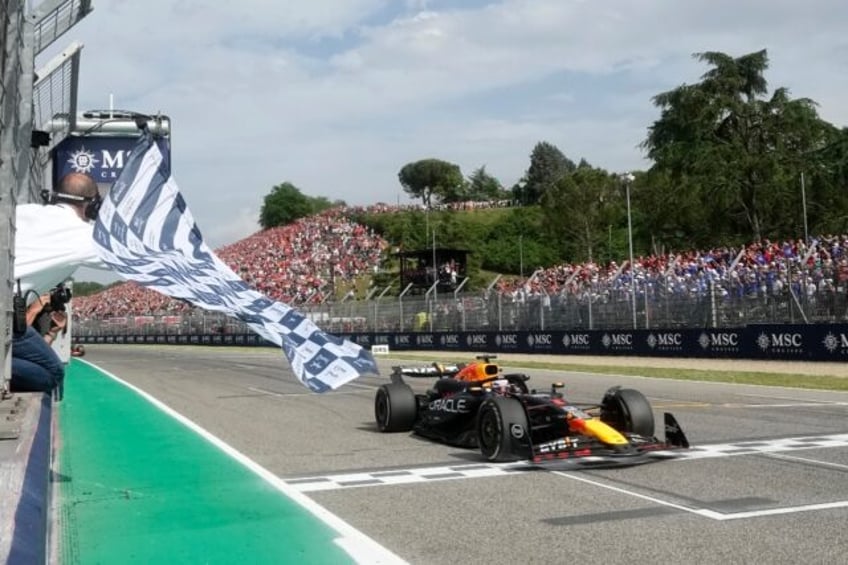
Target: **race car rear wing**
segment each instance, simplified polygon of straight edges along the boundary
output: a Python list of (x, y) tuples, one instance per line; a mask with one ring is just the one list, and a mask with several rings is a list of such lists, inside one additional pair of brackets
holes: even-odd
[(457, 364), (446, 364), (434, 363), (430, 365), (410, 367), (408, 366), (396, 366), (392, 368), (392, 376), (421, 377), (427, 378), (440, 377), (454, 377), (463, 367)]

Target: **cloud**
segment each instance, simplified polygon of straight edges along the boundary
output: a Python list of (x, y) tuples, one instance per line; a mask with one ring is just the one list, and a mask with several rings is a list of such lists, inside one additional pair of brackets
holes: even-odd
[(740, 54), (768, 47), (771, 59), (770, 84), (788, 86), (794, 95), (817, 99), (822, 116), (840, 125), (848, 124), (848, 104), (842, 95), (848, 85), (848, 42), (843, 31), (848, 5), (834, 0), (817, 1), (815, 9), (791, 0), (735, 2), (728, 0), (614, 2), (607, 0), (403, 0), (243, 1), (237, 4), (188, 0), (103, 3), (68, 35), (84, 42), (80, 96), (82, 108), (104, 107), (113, 92), (119, 107), (142, 111), (163, 111), (173, 119), (173, 169), (202, 230), (219, 245), (255, 231), (249, 220), (273, 185), (289, 180), (308, 194), (360, 204), (406, 200), (397, 183), (397, 171), (407, 162), (432, 155), (458, 163), (466, 174), (483, 163), (508, 186), (523, 174), (536, 141), (549, 140), (575, 160), (581, 157), (614, 171), (646, 166), (638, 145), (657, 114), (650, 97), (684, 82), (695, 82), (706, 69), (691, 58), (693, 52), (712, 50)]

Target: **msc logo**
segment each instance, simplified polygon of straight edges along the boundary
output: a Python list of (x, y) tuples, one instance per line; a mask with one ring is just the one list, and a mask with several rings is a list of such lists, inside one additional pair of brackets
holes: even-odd
[(552, 341), (551, 334), (529, 334), (527, 337), (527, 342), (530, 347), (539, 346), (550, 346)]
[(97, 176), (99, 176), (101, 180), (116, 179), (119, 175), (120, 170), (124, 168), (125, 162), (130, 153), (130, 150), (124, 150), (110, 151), (103, 148), (100, 152), (100, 159), (98, 159), (92, 151), (82, 146), (77, 150), (72, 152), (67, 162), (74, 171), (80, 173), (88, 174), (92, 173), (95, 169), (99, 169)]
[(830, 332), (824, 337), (823, 343), (826, 349), (831, 353), (833, 353), (840, 349), (844, 350), (848, 349), (848, 335), (841, 333), (838, 336)]
[(398, 345), (410, 345), (411, 341), (410, 336), (407, 334), (401, 334), (395, 336), (395, 344)]
[(567, 348), (571, 346), (579, 347), (584, 346), (589, 346), (589, 334), (565, 334), (562, 339), (563, 345)]
[(602, 338), (602, 343), (606, 348), (613, 347), (632, 347), (633, 343), (633, 335), (628, 333), (619, 333), (615, 334), (605, 334)]
[(374, 343), (377, 344), (381, 345), (385, 345), (389, 343), (389, 337), (385, 335), (377, 335), (379, 336), (375, 336), (375, 338)]
[(80, 146), (80, 148), (72, 153), (67, 161), (75, 172), (86, 174), (90, 173), (97, 165), (98, 161), (92, 152), (88, 150), (83, 146)]
[(803, 347), (803, 341), (800, 333), (770, 333), (772, 334), (761, 333), (757, 339), (757, 343), (761, 350), (766, 351), (771, 347), (778, 348), (799, 348)]
[(681, 333), (666, 333), (656, 334), (651, 333), (647, 339), (647, 343), (652, 349), (656, 347), (680, 347), (683, 341)]
[(698, 341), (702, 348), (706, 350), (712, 347), (721, 347), (725, 348), (730, 347), (739, 347), (739, 334), (732, 332), (713, 332), (709, 333), (703, 332), (699, 337)]
[(500, 347), (502, 346), (506, 347), (513, 346), (517, 346), (517, 334), (497, 334), (494, 339), (496, 345)]
[(371, 341), (370, 336), (365, 334), (360, 334), (362, 335), (359, 335), (356, 341), (359, 345), (370, 345)]
[(459, 336), (456, 334), (449, 334), (440, 336), (440, 343), (443, 345), (459, 345)]
[(416, 343), (419, 345), (433, 345), (434, 342), (432, 334), (425, 334), (416, 336)]
[(466, 339), (467, 345), (471, 346), (476, 345), (480, 345), (484, 346), (487, 345), (487, 336), (484, 334), (469, 334)]

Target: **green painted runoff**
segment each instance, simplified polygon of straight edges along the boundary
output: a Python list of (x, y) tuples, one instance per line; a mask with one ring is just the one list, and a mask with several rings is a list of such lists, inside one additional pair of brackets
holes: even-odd
[(53, 475), (55, 522), (53, 533), (53, 553), (62, 564), (204, 563), (213, 564), (347, 563), (353, 560), (332, 540), (339, 535), (312, 514), (225, 453), (133, 391), (89, 365), (74, 359), (67, 368), (64, 400), (57, 405), (58, 420)]

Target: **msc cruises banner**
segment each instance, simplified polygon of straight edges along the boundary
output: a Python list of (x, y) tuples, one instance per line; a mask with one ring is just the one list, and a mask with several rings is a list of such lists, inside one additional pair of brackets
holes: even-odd
[[(755, 325), (729, 328), (626, 330), (605, 331), (601, 330), (545, 331), (366, 333), (340, 335), (363, 346), (386, 345), (393, 351), (409, 351), (424, 350), (475, 354), (542, 353), (566, 356), (571, 355), (665, 357), (749, 359), (766, 359), (843, 362), (848, 360), (848, 324), (787, 325)], [(267, 346), (268, 342), (253, 334), (147, 334), (143, 335), (123, 334), (88, 336), (73, 336), (78, 343), (135, 343)]]
[(97, 183), (110, 185), (117, 180), (128, 161), (131, 152), (139, 140), (138, 136), (112, 136), (108, 137), (78, 136), (70, 136), (63, 140), (53, 151), (54, 184), (66, 174), (74, 172), (83, 173), (92, 177)]
[(253, 331), (282, 349), (298, 379), (313, 391), (322, 392), (336, 388), (366, 373), (378, 373), (372, 354), (360, 346), (324, 332), (313, 323), (288, 305), (274, 301), (252, 289), (208, 248), (170, 172), (170, 162), (166, 139), (156, 139), (145, 130), (103, 203), (93, 232), (101, 259), (124, 278), (174, 298), (184, 300), (206, 310), (222, 312), (246, 323)]

